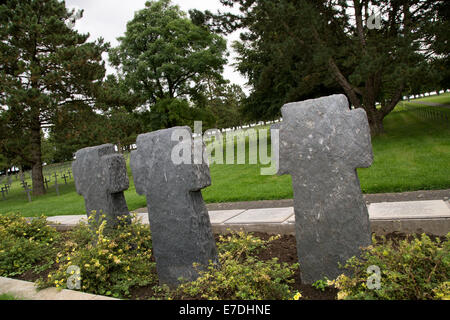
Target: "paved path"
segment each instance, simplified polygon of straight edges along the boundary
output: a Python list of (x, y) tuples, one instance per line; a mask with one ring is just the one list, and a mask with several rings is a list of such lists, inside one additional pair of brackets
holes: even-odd
[(49, 288), (38, 291), (35, 284), (36, 283), (2, 277), (0, 277), (0, 294), (9, 294), (19, 299), (30, 300), (119, 300), (114, 298), (103, 296), (85, 293), (78, 291), (65, 289), (59, 290), (55, 288)]
[[(419, 201), (381, 202), (368, 205), (369, 217), (371, 221), (372, 230), (378, 234), (385, 234), (393, 232), (416, 233), (424, 232), (439, 235), (444, 235), (450, 231), (450, 201), (438, 200), (422, 200)], [(244, 230), (250, 232), (261, 232), (287, 234), (294, 234), (295, 218), (293, 206), (275, 208), (240, 209), (222, 210), (210, 210), (209, 214), (214, 233), (225, 233), (231, 230)], [(49, 217), (48, 221), (61, 229), (69, 229), (76, 225), (80, 220), (86, 221), (86, 215), (79, 215), (75, 216), (61, 216)], [(136, 214), (144, 224), (148, 224), (148, 213), (140, 212)]]

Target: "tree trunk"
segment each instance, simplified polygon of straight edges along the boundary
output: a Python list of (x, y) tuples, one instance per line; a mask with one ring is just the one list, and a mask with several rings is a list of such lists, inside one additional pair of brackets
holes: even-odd
[(369, 123), (371, 134), (372, 138), (373, 137), (384, 133), (384, 129), (383, 120), (381, 117), (376, 117), (374, 120), (373, 118), (371, 122), (369, 119)]
[(32, 171), (32, 176), (33, 196), (45, 195), (46, 191), (44, 186), (44, 182), (42, 170), (42, 164), (41, 141), (41, 130), (39, 118), (39, 115), (33, 119), (33, 124), (31, 130), (31, 149)]

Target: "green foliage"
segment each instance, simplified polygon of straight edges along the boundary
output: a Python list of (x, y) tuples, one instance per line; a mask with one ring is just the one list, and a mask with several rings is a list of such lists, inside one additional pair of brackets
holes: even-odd
[(323, 292), (327, 288), (330, 286), (330, 281), (326, 276), (324, 279), (320, 279), (313, 283), (312, 286), (317, 289)]
[[(415, 236), (411, 241), (402, 240), (397, 243), (383, 239), (383, 243), (377, 244), (374, 238), (374, 244), (365, 249), (360, 258), (353, 257), (347, 263), (345, 267), (352, 272), (352, 276), (342, 275), (336, 279), (334, 286), (339, 289), (338, 298), (343, 299), (370, 299), (399, 300), (448, 299), (450, 294), (450, 288), (448, 280), (450, 276), (450, 232), (442, 243), (438, 238), (434, 241), (424, 234), (419, 237)], [(380, 267), (381, 275), (380, 289), (369, 289), (367, 285), (368, 277), (367, 271), (370, 265)]]
[(95, 42), (86, 42), (90, 34), (80, 34), (68, 24), (75, 20), (75, 10), (67, 10), (65, 3), (57, 0), (10, 0), (0, 4), (0, 97), (0, 105), (7, 108), (0, 108), (0, 115), (4, 112), (7, 130), (1, 133), (6, 135), (7, 145), (0, 143), (10, 156), (11, 163), (16, 158), (20, 158), (20, 164), (32, 164), (36, 172), (33, 176), (33, 194), (40, 195), (45, 193), (41, 170), (42, 159), (41, 154), (41, 131), (44, 126), (49, 127), (56, 123), (60, 115), (70, 113), (73, 105), (82, 105), (86, 108), (93, 108), (93, 100), (100, 89), (105, 70), (102, 54), (110, 47), (100, 39)]
[(6, 277), (21, 274), (31, 269), (38, 270), (42, 264), (47, 266), (53, 264), (52, 257), (56, 250), (54, 245), (59, 239), (61, 235), (52, 228), (47, 225), (46, 217), (34, 218), (30, 222), (17, 213), (12, 213), (0, 216), (0, 276)]
[(250, 300), (265, 299), (291, 299), (299, 296), (297, 292), (291, 292), (290, 285), (294, 272), (294, 270), (298, 268), (298, 264), (289, 265), (285, 263), (279, 263), (276, 258), (266, 261), (259, 260), (256, 255), (259, 250), (265, 247), (276, 238), (273, 237), (266, 241), (264, 241), (250, 234), (242, 232), (226, 237), (221, 236), (218, 243), (219, 259), (218, 265), (211, 263), (206, 270), (199, 270), (200, 277), (196, 280), (188, 283), (181, 284), (176, 293), (185, 298), (196, 298), (216, 300), (219, 299), (246, 299)]
[(119, 297), (126, 297), (130, 294), (129, 289), (134, 286), (142, 286), (157, 282), (156, 275), (155, 263), (151, 261), (152, 249), (150, 230), (147, 226), (136, 222), (136, 216), (131, 224), (121, 223), (117, 229), (109, 229), (105, 232), (106, 222), (103, 215), (96, 219), (95, 213), (89, 217), (90, 226), (83, 223), (79, 224), (69, 235), (63, 246), (63, 250), (57, 254), (56, 261), (59, 265), (57, 270), (50, 273), (45, 281), (39, 282), (40, 287), (56, 286), (58, 288), (67, 288), (68, 279), (75, 273), (68, 273), (69, 267), (74, 266), (81, 268), (79, 276), (82, 292)]
[[(238, 54), (237, 69), (248, 78), (253, 90), (245, 106), (246, 113), (258, 120), (269, 119), (279, 116), (280, 108), (284, 103), (312, 98), (334, 93), (345, 93), (354, 107), (365, 109), (374, 135), (383, 132), (382, 119), (391, 112), (404, 93), (431, 83), (436, 90), (439, 74), (430, 62), (437, 60), (436, 67), (440, 67), (440, 73), (448, 73), (444, 66), (448, 60), (448, 11), (446, 1), (424, 1), (420, 0), (400, 1), (352, 1), (282, 0), (278, 1), (256, 0), (221, 0), (222, 4), (239, 9), (239, 14), (228, 12), (212, 15), (206, 11), (204, 15), (195, 10), (193, 15), (198, 23), (214, 27), (225, 33), (230, 33), (239, 29), (245, 30), (233, 45)], [(370, 17), (374, 12), (380, 15), (382, 21), (376, 29), (370, 26)], [(436, 45), (438, 39), (442, 39), (441, 46)], [(381, 108), (376, 108), (377, 103), (381, 103)], [(447, 57), (444, 61), (439, 57)]]
[[(110, 50), (109, 58), (112, 64), (120, 69), (119, 83), (121, 83), (123, 92), (127, 92), (137, 98), (137, 106), (147, 106), (151, 115), (150, 122), (152, 130), (184, 124), (187, 119), (193, 119), (198, 107), (195, 103), (202, 99), (202, 85), (207, 77), (220, 78), (225, 62), (226, 41), (220, 36), (211, 32), (206, 28), (195, 25), (178, 6), (172, 5), (169, 0), (148, 1), (145, 8), (136, 12), (134, 18), (128, 22), (125, 35), (119, 39), (120, 43), (118, 47)], [(187, 100), (195, 102), (193, 106), (187, 104)]]

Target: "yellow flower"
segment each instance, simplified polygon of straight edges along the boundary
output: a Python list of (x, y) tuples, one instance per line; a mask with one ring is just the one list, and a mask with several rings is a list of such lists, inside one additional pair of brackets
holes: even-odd
[(297, 291), (298, 292), (294, 295), (293, 299), (295, 300), (299, 300), (302, 296), (302, 294), (301, 293)]

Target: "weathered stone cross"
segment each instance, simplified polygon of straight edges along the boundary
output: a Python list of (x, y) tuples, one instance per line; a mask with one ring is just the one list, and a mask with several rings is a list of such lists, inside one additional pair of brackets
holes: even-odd
[(46, 186), (47, 191), (49, 189), (48, 184), (48, 183), (51, 181), (46, 178), (48, 177), (45, 177), (44, 182)]
[(57, 179), (58, 176), (56, 172), (54, 174), (55, 186), (56, 192), (59, 197), (59, 188), (58, 184)]
[[(198, 263), (200, 267), (208, 265), (209, 260), (216, 262), (217, 258), (216, 248), (208, 213), (201, 194), (201, 189), (211, 184), (208, 163), (194, 164), (192, 152), (193, 147), (192, 133), (189, 127), (176, 127), (139, 135), (136, 142), (137, 150), (132, 152), (130, 158), (130, 162), (137, 194), (146, 194), (150, 226), (152, 232), (153, 248), (160, 282), (172, 286), (178, 285), (180, 276), (186, 280), (194, 280), (199, 276), (192, 263)], [(189, 163), (174, 164), (171, 157), (172, 151), (177, 144), (182, 146)], [(185, 140), (179, 142), (176, 130), (185, 132)], [(202, 150), (206, 147), (201, 144)]]
[(124, 196), (123, 191), (129, 188), (129, 184), (125, 162), (122, 156), (116, 153), (112, 144), (106, 144), (98, 146), (85, 148), (77, 151), (75, 155), (76, 159), (72, 165), (72, 170), (77, 192), (84, 197), (86, 210), (88, 217), (95, 211), (97, 213), (96, 217), (97, 221), (102, 214), (105, 214), (108, 228), (114, 228), (119, 222), (118, 217), (123, 216), (127, 217), (126, 222), (130, 216)]
[(28, 200), (29, 202), (33, 201), (31, 199), (30, 191), (31, 191), (26, 181), (23, 186), (25, 191), (27, 195)]
[(338, 267), (339, 263), (343, 264), (351, 257), (360, 253), (360, 247), (371, 245), (371, 236), (368, 212), (361, 191), (356, 168), (370, 166), (373, 160), (370, 132), (365, 111), (361, 109), (350, 110), (347, 99), (344, 95), (335, 95), (318, 99), (286, 104), (282, 108), (283, 122), (273, 125), (271, 129), (279, 129), (279, 174), (292, 174), (297, 246), (301, 275), (303, 283), (312, 283), (325, 277), (333, 279), (343, 272)]
[(63, 180), (64, 178), (65, 184), (67, 184), (68, 175), (67, 177), (65, 173), (62, 175)]

